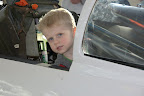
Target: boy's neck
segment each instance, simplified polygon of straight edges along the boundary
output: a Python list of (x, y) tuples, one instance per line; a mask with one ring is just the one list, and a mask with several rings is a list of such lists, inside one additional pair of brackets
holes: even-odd
[(73, 48), (71, 48), (70, 51), (63, 54), (64, 56), (71, 60), (73, 60)]

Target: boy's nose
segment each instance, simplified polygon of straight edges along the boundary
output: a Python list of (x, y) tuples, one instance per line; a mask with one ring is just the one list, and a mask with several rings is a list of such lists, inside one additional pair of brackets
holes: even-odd
[(57, 39), (56, 40), (55, 38), (54, 43), (56, 46), (59, 42), (59, 40)]

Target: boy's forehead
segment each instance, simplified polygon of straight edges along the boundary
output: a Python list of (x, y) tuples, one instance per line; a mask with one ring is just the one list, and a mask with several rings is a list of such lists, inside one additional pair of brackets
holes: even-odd
[(72, 25), (66, 21), (62, 20), (58, 20), (58, 21), (52, 24), (52, 26), (59, 26), (62, 25), (60, 26), (72, 27)]
[(69, 26), (64, 24), (63, 25), (55, 24), (54, 25), (47, 27), (43, 28), (43, 32), (42, 32), (44, 35), (54, 33), (62, 32), (66, 30), (72, 31), (72, 27)]
[(60, 30), (71, 30), (72, 28), (73, 27), (67, 24), (64, 24), (56, 23), (54, 24), (45, 28), (47, 28), (47, 30), (51, 29), (55, 30), (59, 29)]

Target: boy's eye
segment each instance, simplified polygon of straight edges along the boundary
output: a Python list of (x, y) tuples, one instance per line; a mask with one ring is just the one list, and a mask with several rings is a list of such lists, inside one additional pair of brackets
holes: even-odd
[(53, 38), (49, 38), (48, 40), (49, 42), (53, 40)]
[(60, 33), (58, 35), (59, 37), (63, 35), (64, 34)]

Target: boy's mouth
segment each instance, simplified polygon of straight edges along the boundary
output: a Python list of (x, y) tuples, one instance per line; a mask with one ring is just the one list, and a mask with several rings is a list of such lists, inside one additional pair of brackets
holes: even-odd
[(63, 45), (62, 46), (58, 46), (57, 49), (59, 51), (62, 49)]

